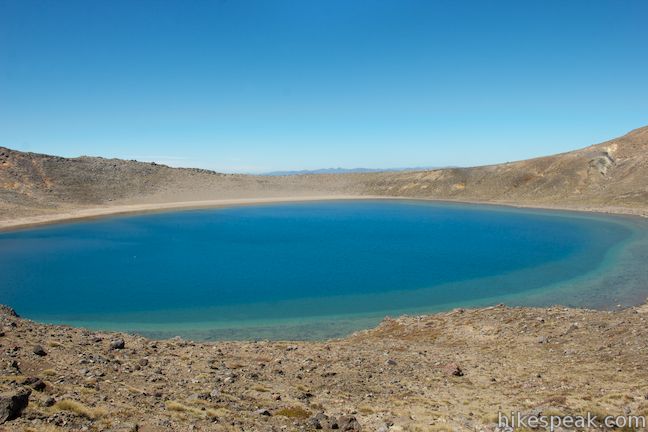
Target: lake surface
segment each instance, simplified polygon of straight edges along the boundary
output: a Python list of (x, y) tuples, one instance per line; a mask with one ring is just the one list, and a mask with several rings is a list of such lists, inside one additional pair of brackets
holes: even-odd
[(135, 331), (154, 337), (180, 336), (197, 339), (315, 339), (340, 336), (375, 325), (386, 315), (429, 312), (498, 303), (529, 305), (560, 304), (604, 308), (641, 303), (648, 293), (648, 246), (646, 221), (631, 218), (415, 201), (331, 201), (264, 205), (129, 216), (0, 233), (0, 303), (12, 305), (22, 316), (40, 321), (104, 329)]

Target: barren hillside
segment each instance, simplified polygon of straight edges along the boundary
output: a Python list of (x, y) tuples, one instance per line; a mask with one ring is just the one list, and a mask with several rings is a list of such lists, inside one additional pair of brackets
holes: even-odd
[(643, 127), (616, 139), (568, 153), (523, 161), (480, 167), (444, 169), (414, 172), (397, 172), (276, 176), (227, 175), (204, 170), (172, 168), (158, 164), (93, 157), (68, 158), (21, 152), (0, 147), (0, 219), (56, 212), (74, 208), (100, 206), (121, 203), (158, 203), (214, 199), (333, 195), (372, 195), (493, 202), (540, 206), (648, 208), (648, 127)]
[(616, 206), (646, 206), (648, 202), (648, 126), (635, 130), (622, 137), (572, 152), (517, 162), (470, 168), (444, 169), (411, 173), (388, 173), (365, 175), (361, 181), (364, 191), (372, 194), (503, 202), (511, 203)]

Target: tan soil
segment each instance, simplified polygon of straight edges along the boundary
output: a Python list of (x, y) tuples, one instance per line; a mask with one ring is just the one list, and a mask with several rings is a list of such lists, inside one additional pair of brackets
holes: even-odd
[[(390, 431), (471, 430), (494, 430), (498, 411), (513, 411), (573, 414), (592, 412), (599, 415), (648, 414), (648, 346), (647, 307), (611, 312), (561, 308), (534, 309), (498, 307), (385, 320), (379, 327), (343, 339), (324, 342), (238, 342), (198, 343), (176, 339), (155, 342), (141, 337), (38, 324), (5, 314), (1, 316), (0, 388), (7, 391), (23, 386), (28, 377), (42, 378), (46, 385), (42, 391), (33, 390), (30, 403), (22, 417), (3, 425), (6, 431), (77, 430), (127, 430), (135, 425), (142, 431), (250, 431), (313, 430), (310, 419), (322, 412), (332, 418), (353, 415), (363, 430), (376, 431), (388, 424)], [(110, 349), (111, 341), (121, 338), (125, 341), (124, 349)], [(33, 354), (33, 346), (39, 344), (47, 353), (46, 357)], [(463, 376), (452, 375), (457, 366), (463, 371)], [(265, 409), (270, 415), (258, 414)]]

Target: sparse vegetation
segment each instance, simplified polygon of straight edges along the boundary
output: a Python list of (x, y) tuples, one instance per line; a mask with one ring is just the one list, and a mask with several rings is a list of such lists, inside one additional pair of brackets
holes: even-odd
[(311, 416), (311, 412), (299, 406), (290, 407), (282, 408), (276, 411), (275, 415), (280, 416), (291, 418), (300, 419), (305, 419)]
[(259, 385), (256, 386), (254, 386), (253, 389), (254, 390), (258, 392), (266, 393), (271, 391), (267, 388)]
[(76, 415), (92, 420), (98, 419), (107, 415), (107, 410), (100, 408), (95, 408), (87, 406), (77, 401), (69, 399), (64, 399), (59, 401), (53, 406), (54, 410), (71, 412)]
[(214, 408), (207, 408), (203, 407), (199, 408), (195, 407), (175, 401), (166, 401), (166, 408), (171, 411), (190, 414), (196, 417), (203, 418), (216, 418), (225, 411)]
[[(216, 344), (155, 342), (139, 337), (121, 334), (127, 348), (121, 351), (109, 350), (107, 342), (93, 342), (95, 337), (77, 329), (48, 326), (9, 317), (16, 327), (1, 325), (5, 334), (0, 340), (4, 347), (33, 346), (55, 338), (51, 334), (65, 335), (67, 350), (53, 350), (45, 357), (36, 357), (30, 350), (0, 351), (4, 367), (14, 373), (2, 375), (0, 392), (33, 385), (47, 376), (47, 391), (32, 390), (31, 402), (16, 431), (32, 428), (40, 431), (58, 411), (67, 423), (63, 430), (79, 430), (90, 422), (97, 431), (132, 421), (153, 431), (161, 425), (182, 431), (194, 423), (200, 430), (264, 430), (266, 426), (281, 430), (307, 429), (323, 414), (339, 419), (353, 415), (365, 431), (376, 430), (389, 421), (403, 431), (460, 430), (467, 418), (478, 427), (496, 424), (498, 412), (542, 410), (543, 414), (566, 415), (619, 413), (646, 414), (648, 385), (636, 378), (648, 362), (645, 342), (648, 338), (648, 306), (629, 310), (602, 312), (557, 307), (541, 309), (499, 307), (386, 320), (378, 328), (324, 343), (225, 342)], [(536, 342), (538, 335), (550, 335), (552, 347)], [(143, 357), (149, 361), (145, 367), (133, 368)], [(579, 322), (577, 329), (566, 332), (573, 322)], [(453, 375), (459, 365), (465, 376)], [(326, 432), (326, 418), (320, 418)]]

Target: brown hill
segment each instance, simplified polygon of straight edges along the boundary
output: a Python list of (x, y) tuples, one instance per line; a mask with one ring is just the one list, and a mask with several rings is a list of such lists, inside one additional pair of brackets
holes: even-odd
[(648, 202), (648, 127), (643, 127), (618, 138), (582, 149), (557, 155), (503, 164), (470, 168), (444, 169), (411, 173), (383, 173), (379, 175), (367, 175), (364, 183), (365, 189), (374, 194), (389, 195), (532, 204), (593, 205), (600, 206), (646, 206)]
[(215, 199), (334, 195), (413, 197), (545, 206), (644, 209), (648, 206), (648, 127), (643, 127), (618, 138), (576, 151), (529, 160), (480, 167), (443, 169), (412, 172), (392, 172), (349, 174), (328, 174), (268, 177), (262, 176), (222, 174), (206, 170), (173, 168), (158, 164), (93, 157), (67, 158), (15, 151), (0, 146), (0, 219), (60, 212), (66, 210), (118, 204), (157, 203)]

